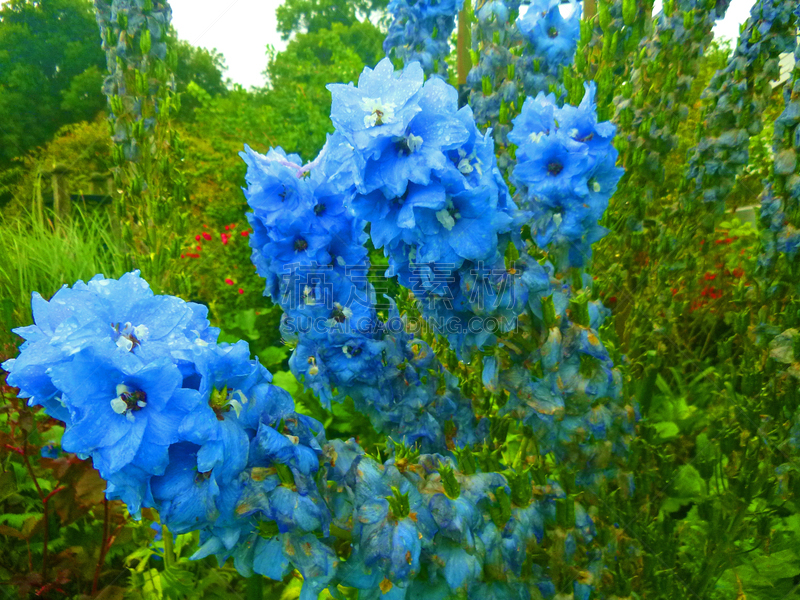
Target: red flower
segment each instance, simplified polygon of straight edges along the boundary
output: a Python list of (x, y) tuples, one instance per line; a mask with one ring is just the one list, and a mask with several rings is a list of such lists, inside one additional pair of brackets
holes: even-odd
[(744, 271), (742, 268), (738, 267), (734, 269), (732, 273), (734, 277), (739, 278), (740, 278), (744, 275)]
[(198, 245), (197, 247), (196, 245), (196, 250), (199, 251), (203, 250), (202, 249), (202, 246)]
[(234, 285), (233, 279), (227, 278), (224, 280), (227, 285)]
[(195, 240), (198, 241), (202, 240), (201, 239), (201, 235), (199, 234), (195, 236)]
[(227, 225), (223, 228), (227, 231), (229, 230), (229, 226)]
[(185, 258), (185, 254), (181, 254), (181, 259), (184, 259)]
[(241, 288), (239, 288), (238, 292), (240, 295), (244, 294), (244, 290)]
[(716, 274), (715, 274), (708, 272), (707, 272), (704, 277), (705, 280), (710, 281), (714, 280), (716, 278)]
[(671, 288), (672, 295), (674, 296), (678, 293), (678, 289), (676, 288)]
[(209, 233), (205, 232), (203, 232), (202, 236), (206, 241), (210, 241), (212, 238), (212, 237)]
[(241, 236), (244, 237), (248, 237), (250, 233), (249, 231), (245, 230), (244, 229), (241, 233)]
[(223, 245), (227, 245), (230, 238), (230, 235), (223, 233), (221, 233), (221, 240)]

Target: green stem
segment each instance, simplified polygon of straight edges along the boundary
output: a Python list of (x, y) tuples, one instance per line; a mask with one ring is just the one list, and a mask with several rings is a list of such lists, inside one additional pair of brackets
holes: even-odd
[(263, 600), (264, 594), (264, 577), (257, 574), (255, 574), (247, 579), (246, 592), (246, 600)]
[(514, 469), (519, 468), (524, 465), (524, 460), (526, 456), (527, 447), (529, 442), (528, 436), (523, 438), (520, 444), (519, 453), (514, 463)]
[(176, 562), (174, 551), (174, 545), (173, 534), (162, 523), (162, 535), (164, 543), (164, 561), (165, 569), (170, 569)]

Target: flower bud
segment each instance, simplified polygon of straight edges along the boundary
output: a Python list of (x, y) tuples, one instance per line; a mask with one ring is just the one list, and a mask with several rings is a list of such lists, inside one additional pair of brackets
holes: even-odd
[(610, 7), (610, 2), (607, 0), (598, 0), (597, 9), (598, 7), (598, 16), (600, 25), (604, 33), (608, 33), (609, 27), (611, 22)]
[(575, 298), (570, 301), (570, 317), (572, 321), (584, 327), (590, 327), (590, 317), (588, 305), (588, 295), (584, 292), (580, 292)]
[(439, 471), (445, 494), (449, 499), (453, 500), (457, 499), (460, 495), (461, 490), (459, 482), (455, 476), (453, 468), (448, 464), (441, 464)]
[(148, 55), (151, 49), (152, 45), (151, 35), (149, 30), (145, 29), (142, 33), (140, 39), (140, 48), (142, 55)]
[(552, 295), (541, 298), (543, 317), (543, 321), (548, 329), (555, 327), (558, 323), (558, 319)]
[(505, 487), (501, 486), (495, 489), (495, 500), (489, 508), (490, 515), (495, 525), (502, 530), (508, 522), (511, 517), (511, 500)]

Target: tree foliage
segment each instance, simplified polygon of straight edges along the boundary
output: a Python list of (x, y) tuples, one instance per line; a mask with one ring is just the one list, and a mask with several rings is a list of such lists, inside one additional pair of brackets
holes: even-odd
[(278, 22), (278, 29), (284, 40), (288, 40), (293, 33), (311, 33), (330, 28), (335, 24), (339, 24), (347, 26), (363, 21), (371, 20), (388, 6), (388, 0), (287, 0), (275, 10)]
[(99, 89), (105, 69), (105, 59), (100, 46), (100, 39), (91, 2), (86, 0), (11, 0), (0, 9), (0, 120), (3, 124), (0, 134), (0, 165), (50, 139), (59, 128), (67, 123), (90, 118), (105, 104)]
[(177, 67), (175, 71), (176, 91), (182, 95), (182, 108), (179, 116), (181, 120), (193, 119), (194, 111), (199, 105), (193, 96), (186, 94), (190, 83), (193, 83), (201, 88), (211, 96), (223, 95), (228, 91), (227, 84), (224, 74), (227, 68), (224, 57), (217, 49), (208, 50), (204, 48), (192, 46), (188, 41), (178, 39), (177, 34), (173, 29), (171, 37), (178, 56)]

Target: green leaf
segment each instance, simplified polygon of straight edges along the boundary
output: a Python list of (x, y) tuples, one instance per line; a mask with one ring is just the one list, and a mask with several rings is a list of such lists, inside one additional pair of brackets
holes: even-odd
[(658, 441), (663, 442), (673, 439), (679, 435), (680, 431), (678, 425), (670, 421), (657, 423), (653, 426), (657, 433)]
[(293, 395), (297, 393), (299, 389), (299, 384), (292, 373), (282, 371), (273, 374), (273, 384), (283, 389)]
[(673, 481), (670, 486), (672, 496), (680, 498), (697, 499), (705, 495), (706, 485), (700, 474), (694, 466), (688, 464), (680, 467)]
[(288, 346), (270, 346), (257, 353), (257, 355), (263, 365), (268, 368), (274, 365), (280, 365), (286, 357), (289, 351)]

